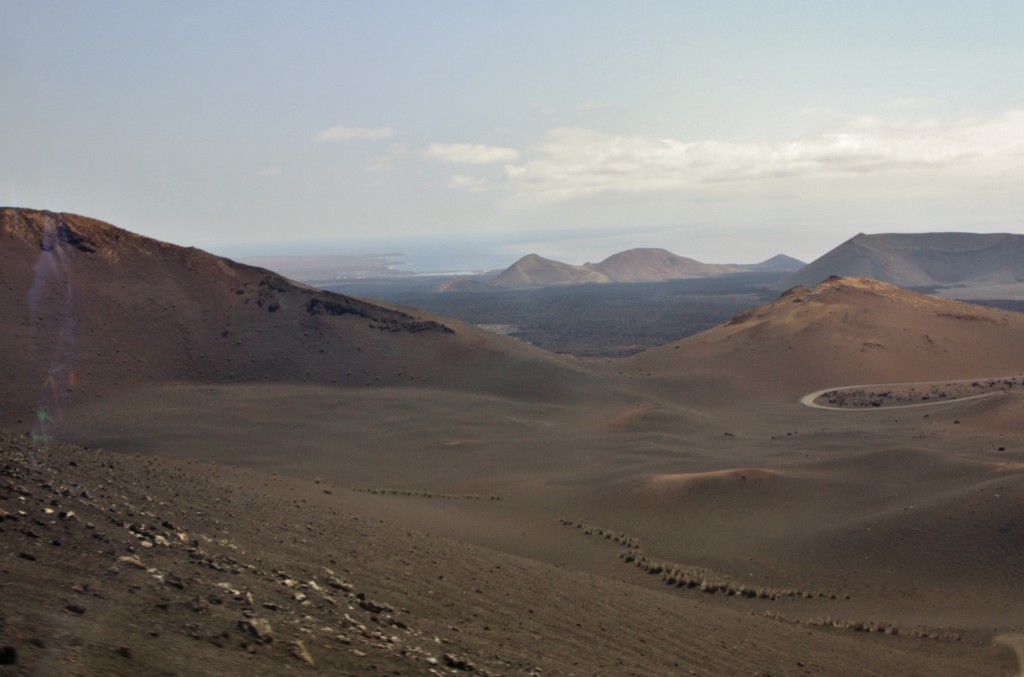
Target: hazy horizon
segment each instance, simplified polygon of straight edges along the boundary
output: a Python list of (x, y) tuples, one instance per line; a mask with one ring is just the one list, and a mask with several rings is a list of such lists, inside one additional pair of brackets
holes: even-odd
[(265, 254), (281, 242), (409, 242), (417, 256), (425, 241), (466, 242), (465, 255), (490, 260), (496, 245), (509, 261), (530, 251), (576, 263), (635, 247), (659, 247), (706, 262), (757, 261), (782, 252), (809, 261), (859, 232), (1021, 231), (1024, 226), (1024, 99), (1018, 85), (1024, 5), (1006, 0), (981, 2), (756, 3), (744, 0), (715, 3), (480, 2), (300, 4), (183, 2), (170, 5), (111, 1), (11, 1), (0, 6), (0, 82), (12, 97), (0, 116), (0, 203), (84, 214), (162, 240), (228, 253), (241, 241)]
[[(302, 240), (267, 243), (226, 243), (209, 247), (212, 253), (236, 259), (270, 256), (290, 257), (353, 256), (386, 258), (400, 270), (419, 273), (466, 272), (504, 269), (527, 254), (537, 254), (544, 257), (578, 265), (589, 262), (597, 262), (619, 252), (637, 247), (620, 245), (635, 238), (632, 233), (612, 231), (596, 237), (582, 237), (571, 232), (533, 233), (500, 233), (473, 235), (457, 234), (441, 234), (426, 236), (367, 237), (348, 240)], [(649, 244), (637, 246), (663, 249), (707, 263), (758, 263), (779, 254), (789, 254), (781, 250), (755, 259), (705, 260), (690, 253), (657, 244), (658, 237), (650, 237)]]

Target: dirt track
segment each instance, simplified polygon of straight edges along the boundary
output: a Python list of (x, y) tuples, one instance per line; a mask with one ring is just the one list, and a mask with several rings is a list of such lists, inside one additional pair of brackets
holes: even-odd
[[(817, 409), (851, 411), (889, 410), (933, 406), (979, 399), (992, 396), (1016, 387), (1022, 377), (1016, 375), (1003, 377), (947, 381), (862, 384), (827, 388), (815, 391), (800, 398), (800, 403), (808, 407)], [(987, 388), (988, 392), (968, 395), (950, 396), (947, 391), (963, 392), (966, 385), (976, 388)], [(817, 400), (828, 396), (834, 404), (819, 404)], [(903, 396), (894, 394), (903, 391)], [(849, 399), (843, 398), (845, 393)]]

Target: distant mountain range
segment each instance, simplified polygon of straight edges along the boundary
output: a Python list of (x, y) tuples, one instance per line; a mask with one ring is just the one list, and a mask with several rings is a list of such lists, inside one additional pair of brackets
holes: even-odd
[(917, 234), (859, 234), (797, 271), (772, 285), (774, 289), (781, 291), (798, 285), (810, 287), (833, 275), (848, 277), (867, 277), (907, 288), (936, 288), (935, 294), (952, 298), (1024, 298), (1024, 235), (995, 233), (990, 234), (942, 232)]
[(560, 285), (646, 282), (705, 277), (733, 273), (757, 271), (795, 271), (804, 266), (802, 261), (780, 254), (758, 264), (707, 264), (657, 248), (638, 248), (617, 253), (600, 262), (575, 265), (548, 259), (535, 254), (524, 256), (486, 283), (462, 278), (445, 282), (437, 291), (450, 292), (487, 291)]
[(445, 282), (436, 289), (443, 292), (481, 292), (563, 285), (646, 282), (705, 277), (744, 272), (787, 272), (791, 274), (769, 286), (779, 292), (798, 286), (813, 287), (832, 276), (869, 278), (901, 287), (924, 290), (950, 299), (1024, 299), (1024, 234), (940, 232), (915, 234), (858, 234), (809, 264), (781, 254), (757, 264), (707, 264), (657, 248), (632, 249), (615, 254), (600, 262), (572, 265), (532, 254), (525, 256), (489, 280), (460, 278)]

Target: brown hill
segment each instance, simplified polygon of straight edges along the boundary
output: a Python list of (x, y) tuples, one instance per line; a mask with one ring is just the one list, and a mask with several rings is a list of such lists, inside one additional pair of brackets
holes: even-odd
[(806, 264), (782, 253), (757, 264), (707, 264), (657, 248), (637, 248), (617, 253), (598, 263), (586, 263), (581, 266), (574, 266), (532, 255), (525, 257), (499, 275), (499, 286), (468, 278), (457, 278), (438, 285), (433, 291), (444, 293), (497, 291), (502, 288), (515, 288), (612, 282), (627, 283), (709, 277), (723, 274), (743, 272), (782, 272), (798, 270)]
[(747, 270), (756, 271), (797, 271), (807, 265), (802, 261), (784, 254), (779, 254), (759, 263), (746, 265), (742, 266)]
[(617, 253), (598, 263), (586, 263), (585, 267), (605, 275), (610, 280), (616, 282), (640, 282), (703, 277), (743, 271), (744, 267), (728, 264), (705, 264), (690, 258), (679, 256), (663, 249), (653, 248), (638, 248)]
[(916, 234), (859, 234), (835, 248), (792, 275), (775, 284), (775, 288), (781, 290), (797, 285), (812, 286), (833, 275), (871, 278), (904, 287), (941, 287), (960, 298), (979, 298), (992, 297), (991, 288), (1000, 288), (998, 295), (1024, 295), (1024, 235), (940, 232)]
[(1024, 315), (915, 293), (874, 279), (835, 277), (812, 288), (796, 287), (769, 305), (746, 312), (725, 324), (675, 344), (647, 351), (631, 359), (636, 368), (667, 374), (700, 372), (725, 375), (734, 380), (797, 393), (842, 384), (886, 383), (1005, 375), (1024, 371)]
[(535, 254), (531, 254), (521, 258), (500, 274), (491, 280), (490, 284), (500, 287), (527, 287), (574, 284), (604, 283), (610, 281), (604, 274), (581, 266), (577, 266), (548, 259)]
[(617, 253), (598, 263), (586, 263), (579, 266), (555, 261), (531, 254), (522, 258), (492, 280), (490, 284), (501, 287), (516, 288), (579, 284), (652, 282), (679, 279), (697, 278), (750, 271), (781, 271), (794, 270), (802, 266), (801, 262), (784, 255), (778, 255), (758, 264), (707, 264), (658, 248), (636, 248)]
[(5, 419), (30, 419), (37, 410), (55, 415), (60, 401), (98, 396), (129, 385), (178, 381), (219, 382), (274, 381), (336, 383), (345, 385), (427, 384), (520, 396), (539, 396), (572, 381), (572, 370), (559, 360), (526, 345), (426, 314), (316, 290), (261, 269), (129, 233), (106, 223), (76, 215), (7, 208), (0, 211), (0, 286), (6, 290), (0, 302), (0, 346), (7, 357), (4, 377), (0, 382), (0, 403)]

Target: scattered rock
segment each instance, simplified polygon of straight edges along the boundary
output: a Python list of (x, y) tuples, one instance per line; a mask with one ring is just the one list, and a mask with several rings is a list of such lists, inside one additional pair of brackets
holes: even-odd
[(315, 661), (309, 653), (304, 644), (301, 640), (296, 640), (291, 643), (293, 655), (300, 660), (301, 660), (312, 667), (316, 666)]
[(387, 605), (371, 600), (364, 600), (359, 601), (359, 606), (363, 609), (372, 613), (392, 612), (392, 608)]
[(259, 618), (253, 618), (251, 619), (243, 619), (238, 622), (238, 626), (242, 631), (247, 632), (253, 636), (260, 642), (265, 644), (273, 642), (274, 635), (269, 621)]
[(209, 609), (209, 606), (206, 600), (200, 596), (197, 596), (192, 599), (191, 603), (191, 607), (194, 612), (199, 613), (208, 613)]
[(131, 566), (138, 569), (145, 570), (146, 566), (136, 557), (132, 556), (119, 556), (117, 559), (118, 562)]
[(443, 660), (447, 666), (456, 669), (471, 672), (476, 669), (472, 663), (466, 659), (458, 657), (452, 654), (447, 653), (443, 655)]
[(352, 585), (336, 577), (331, 577), (328, 581), (328, 585), (336, 589), (342, 590), (344, 592), (353, 592), (354, 589)]

